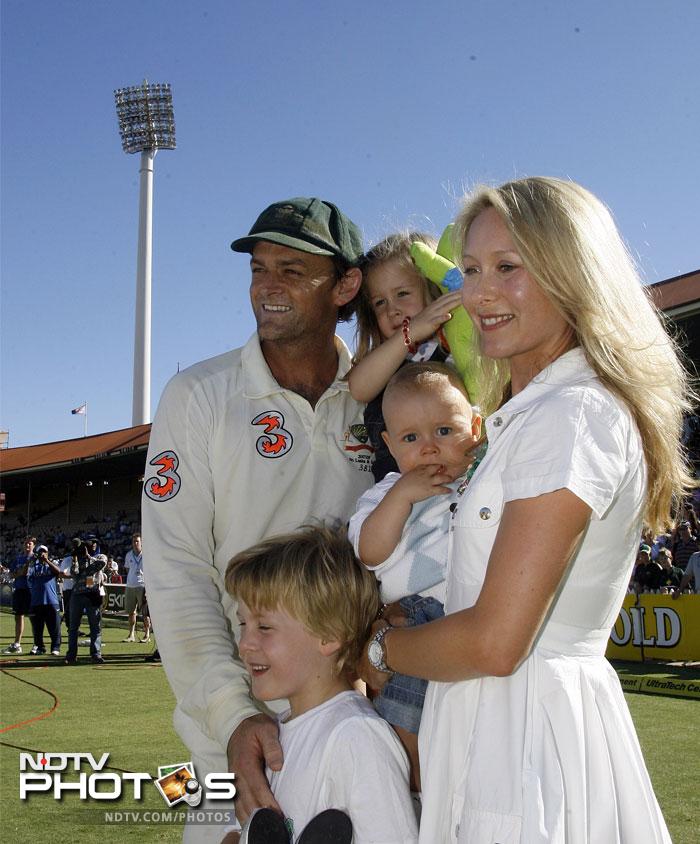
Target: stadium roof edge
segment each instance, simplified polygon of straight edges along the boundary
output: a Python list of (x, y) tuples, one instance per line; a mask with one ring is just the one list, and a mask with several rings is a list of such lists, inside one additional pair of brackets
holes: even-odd
[(87, 461), (121, 456), (139, 450), (145, 450), (148, 446), (151, 424), (137, 426), (74, 439), (6, 449), (0, 450), (0, 475), (4, 476), (78, 464)]
[(696, 276), (700, 279), (700, 269), (692, 271), (689, 271), (676, 276), (654, 282), (649, 285), (651, 287), (657, 287), (675, 282), (684, 279), (691, 277)]
[(658, 307), (672, 317), (682, 313), (700, 311), (700, 269), (648, 285), (652, 298)]

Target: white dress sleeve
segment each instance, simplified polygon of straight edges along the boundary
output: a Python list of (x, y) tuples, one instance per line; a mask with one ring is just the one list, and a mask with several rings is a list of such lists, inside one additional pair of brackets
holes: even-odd
[(563, 391), (535, 406), (530, 416), (526, 419), (513, 450), (513, 458), (506, 461), (502, 476), (504, 501), (534, 497), (563, 488), (568, 489), (588, 505), (598, 520), (604, 516), (629, 471), (628, 451), (630, 438), (636, 431), (629, 416), (607, 392), (589, 389)]

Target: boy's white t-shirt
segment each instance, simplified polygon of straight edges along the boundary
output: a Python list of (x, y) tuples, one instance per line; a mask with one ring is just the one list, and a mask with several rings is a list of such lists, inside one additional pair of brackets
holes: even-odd
[[(450, 506), (454, 501), (461, 478), (449, 485), (453, 494), (438, 494), (413, 504), (410, 515), (405, 524), (400, 541), (390, 556), (378, 566), (367, 566), (380, 582), (381, 599), (386, 603), (394, 602), (407, 595), (418, 594), (445, 602), (446, 586), (445, 582), (448, 554), (448, 541), (451, 512)], [(358, 557), (360, 533), (365, 520), (376, 508), (393, 486), (402, 476), (398, 473), (389, 473), (359, 498), (348, 528), (348, 536)]]
[(409, 765), (404, 750), (392, 729), (376, 712), (367, 698), (355, 691), (345, 691), (294, 719), (284, 722), (290, 711), (279, 715), (280, 740), (284, 755), (284, 765), (280, 772), (266, 771), (272, 791), (290, 824), (293, 842), (297, 839), (308, 822), (320, 812), (330, 808), (344, 810), (352, 820), (354, 844), (410, 844), (417, 841), (417, 825), (409, 787)]

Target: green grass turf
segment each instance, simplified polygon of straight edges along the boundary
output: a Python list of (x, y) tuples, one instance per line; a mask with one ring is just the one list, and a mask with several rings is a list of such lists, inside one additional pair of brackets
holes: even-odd
[(700, 738), (697, 727), (699, 703), (693, 700), (635, 693), (625, 695), (638, 735), (648, 769), (674, 844), (695, 844), (698, 840), (698, 820), (700, 816), (700, 793), (696, 787), (698, 759), (700, 755)]
[[(694, 844), (698, 840), (697, 827), (700, 816), (700, 794), (694, 787), (697, 768), (697, 760), (700, 755), (700, 734), (697, 729), (698, 702), (692, 699), (654, 694), (629, 693), (625, 696), (636, 727), (646, 762), (661, 806), (675, 844)], [(621, 677), (648, 676), (661, 680), (686, 681), (699, 681), (700, 675), (697, 664), (690, 665), (676, 663), (612, 661), (613, 666)]]
[[(19, 801), (19, 752), (90, 752), (96, 757), (109, 751), (108, 767), (133, 772), (146, 772), (157, 776), (157, 766), (189, 761), (189, 754), (171, 726), (173, 697), (160, 664), (144, 663), (144, 656), (152, 651), (154, 645), (122, 644), (126, 629), (108, 624), (103, 628), (103, 653), (108, 662), (100, 667), (90, 663), (88, 647), (79, 646), (79, 665), (63, 666), (62, 658), (28, 656), (32, 634), (26, 630), (23, 641), (24, 654), (16, 657), (3, 656), (0, 677), (0, 784), (1, 811), (0, 834), (3, 840), (14, 843), (48, 841), (54, 844), (85, 842), (157, 841), (180, 842), (183, 824), (104, 824), (104, 811), (168, 811), (167, 805), (153, 784), (143, 784), (143, 801), (134, 801), (130, 785), (121, 801), (81, 803), (75, 794), (66, 795), (60, 803), (47, 794), (31, 795), (27, 801)], [(4, 611), (0, 616), (0, 650), (12, 641), (13, 619)], [(11, 730), (5, 728), (46, 712), (54, 706), (54, 699), (37, 685), (54, 694), (59, 703), (51, 715)], [(172, 809), (182, 811), (184, 803)]]
[[(0, 733), (0, 830), (3, 840), (19, 844), (46, 840), (54, 844), (84, 842), (179, 842), (182, 828), (179, 824), (105, 825), (104, 810), (167, 812), (166, 804), (152, 783), (144, 784), (144, 801), (136, 802), (129, 795), (118, 802), (80, 803), (73, 794), (59, 802), (41, 793), (24, 802), (18, 799), (19, 749), (34, 752), (91, 752), (96, 756), (110, 752), (109, 766), (132, 772), (147, 771), (154, 776), (159, 765), (188, 761), (190, 757), (171, 726), (173, 698), (161, 667), (143, 662), (143, 656), (151, 651), (153, 645), (123, 644), (124, 629), (107, 620), (103, 633), (105, 666), (92, 666), (86, 646), (79, 649), (81, 664), (69, 668), (53, 657), (33, 657), (26, 655), (31, 645), (31, 634), (27, 629), (23, 643), (25, 654), (17, 658), (5, 657), (0, 674), (0, 730), (46, 712), (54, 705), (54, 699), (36, 685), (53, 693), (59, 702), (55, 710), (45, 718)], [(626, 694), (650, 774), (675, 844), (693, 844), (697, 839), (697, 819), (700, 815), (700, 796), (694, 786), (700, 743), (696, 726), (698, 710), (696, 701), (659, 695)], [(620, 673), (653, 673), (697, 679), (696, 670), (630, 663), (615, 663)], [(0, 650), (12, 641), (13, 620), (4, 610), (0, 615)]]

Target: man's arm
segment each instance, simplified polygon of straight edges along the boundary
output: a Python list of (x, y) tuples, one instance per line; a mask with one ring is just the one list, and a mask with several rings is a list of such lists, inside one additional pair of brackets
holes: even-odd
[(676, 599), (680, 596), (685, 589), (689, 586), (690, 582), (694, 579), (692, 573), (686, 572), (683, 576), (680, 583), (678, 587), (675, 588), (672, 594), (672, 598)]
[(266, 803), (260, 799), (252, 805), (275, 805), (262, 771), (262, 760), (257, 756), (257, 769), (250, 773), (244, 760), (257, 754), (247, 746), (269, 749), (271, 727), (276, 735), (276, 725), (269, 718), (261, 728), (263, 739), (248, 727), (238, 729), (244, 720), (260, 714), (249, 694), (248, 683), (222, 603), (223, 579), (214, 564), (215, 547), (213, 534), (214, 486), (209, 461), (209, 446), (213, 423), (211, 410), (204, 400), (198, 401), (188, 375), (173, 378), (164, 393), (152, 428), (145, 475), (143, 504), (144, 572), (150, 612), (164, 667), (177, 701), (175, 724), (181, 736), (194, 753), (202, 749), (210, 755), (217, 751), (233, 760), (239, 803), (245, 809), (248, 791), (266, 794)]
[(63, 578), (64, 574), (57, 564), (52, 561), (53, 560), (48, 559), (47, 564), (57, 578)]
[(694, 559), (699, 552), (697, 552), (689, 558), (685, 571), (678, 587), (675, 588), (672, 594), (672, 599), (677, 599), (681, 594), (689, 585), (691, 581), (694, 581)]
[(90, 564), (86, 567), (86, 574), (93, 574), (97, 572), (102, 571), (105, 567), (106, 563), (101, 560), (92, 560)]
[(677, 599), (688, 586), (693, 576), (689, 574), (684, 574), (678, 587), (674, 588), (672, 595), (672, 599)]

